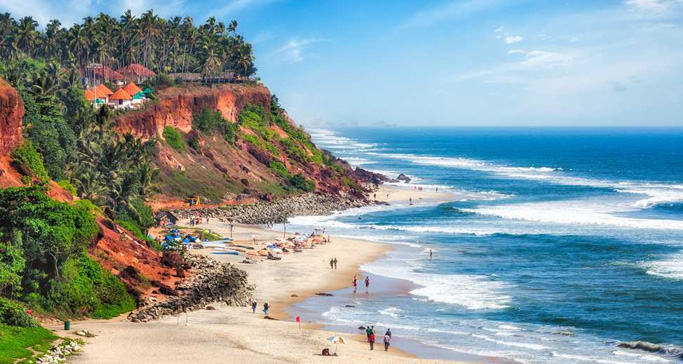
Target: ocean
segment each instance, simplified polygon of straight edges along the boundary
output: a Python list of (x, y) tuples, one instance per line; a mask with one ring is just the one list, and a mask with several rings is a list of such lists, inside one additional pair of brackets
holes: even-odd
[[(324, 226), (331, 234), (356, 237), (396, 245), (386, 257), (361, 267), (367, 274), (410, 282), (408, 294), (352, 294), (348, 289), (336, 293), (335, 299), (313, 298), (293, 307), (332, 328), (355, 333), (360, 325), (374, 324), (381, 330), (390, 326), (398, 344), (404, 337), (435, 349), (428, 356), (446, 358), (453, 352), (509, 358), (522, 363), (680, 363), (678, 347), (683, 345), (683, 227), (683, 129), (479, 128), (386, 128), (372, 129), (309, 130), (316, 144), (353, 164), (392, 177), (404, 172), (413, 179), (405, 188), (448, 189), (460, 197), (453, 202), (369, 207), (325, 217), (302, 217), (290, 219), (291, 231)], [(654, 353), (618, 347), (619, 342), (644, 341), (663, 345), (669, 352)], [(430, 261), (428, 249), (435, 253)]]

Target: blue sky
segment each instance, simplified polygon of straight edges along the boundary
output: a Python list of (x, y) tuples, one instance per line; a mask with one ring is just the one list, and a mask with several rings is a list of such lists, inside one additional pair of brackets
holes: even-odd
[(234, 18), (240, 23), (239, 30), (255, 46), (260, 77), (298, 122), (306, 126), (401, 125), (572, 125), (683, 126), (683, 0), (348, 0), (118, 0), (1, 0), (0, 11), (9, 11), (17, 16), (32, 14), (43, 24), (55, 16), (67, 25), (99, 11), (117, 15), (129, 8), (138, 14), (150, 7), (163, 16), (190, 15), (198, 21), (212, 15), (226, 22)]

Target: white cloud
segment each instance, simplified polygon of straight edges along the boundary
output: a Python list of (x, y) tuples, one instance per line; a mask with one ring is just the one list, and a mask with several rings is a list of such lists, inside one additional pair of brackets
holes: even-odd
[(542, 51), (537, 50), (526, 52), (525, 55), (526, 59), (520, 63), (520, 66), (527, 68), (543, 68), (547, 69), (554, 68), (560, 68), (569, 66), (575, 61), (575, 57), (571, 55), (563, 53)]
[(451, 20), (454, 20), (470, 16), (510, 3), (510, 0), (478, 0), (456, 1), (452, 0), (440, 6), (418, 12), (410, 19), (400, 26), (404, 28), (430, 26), (439, 23)]
[(274, 55), (278, 55), (284, 58), (287, 62), (291, 63), (295, 63), (300, 62), (304, 60), (306, 56), (306, 47), (312, 44), (325, 41), (324, 39), (318, 39), (314, 38), (308, 39), (300, 39), (296, 38), (287, 42), (282, 46), (274, 52)]
[(505, 39), (505, 43), (508, 44), (512, 44), (520, 42), (524, 40), (524, 38), (520, 36), (507, 36)]
[(655, 16), (660, 16), (669, 14), (677, 8), (683, 5), (683, 0), (626, 0), (625, 2), (627, 6), (631, 8), (632, 10), (637, 11), (644, 15)]
[(504, 27), (501, 26), (494, 30), (495, 33), (498, 33), (504, 31)]
[(523, 50), (517, 49), (511, 49), (513, 50), (509, 50), (507, 53), (512, 55), (515, 54), (525, 54), (527, 53)]

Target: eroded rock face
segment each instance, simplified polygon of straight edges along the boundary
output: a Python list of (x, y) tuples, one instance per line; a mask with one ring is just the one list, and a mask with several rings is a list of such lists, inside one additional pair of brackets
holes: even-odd
[(4, 155), (9, 153), (22, 143), (22, 121), (25, 113), (23, 101), (15, 89), (10, 86), (6, 81), (0, 78), (0, 155)]
[(225, 119), (233, 122), (237, 121), (240, 111), (248, 104), (257, 104), (269, 109), (271, 97), (269, 90), (265, 87), (257, 86), (223, 85), (212, 87), (176, 87), (163, 90), (159, 93), (157, 104), (151, 104), (143, 111), (128, 113), (118, 120), (118, 131), (123, 133), (130, 132), (137, 137), (150, 138), (161, 134), (166, 125), (177, 128), (186, 133), (192, 130), (193, 114), (200, 112), (204, 108), (220, 111)]

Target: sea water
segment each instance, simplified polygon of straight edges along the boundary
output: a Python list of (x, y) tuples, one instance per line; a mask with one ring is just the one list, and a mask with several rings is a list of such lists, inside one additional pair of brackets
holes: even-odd
[[(413, 179), (405, 188), (420, 186), (427, 190), (448, 189), (458, 198), (451, 202), (369, 207), (325, 217), (294, 217), (291, 229), (326, 228), (331, 234), (358, 237), (397, 245), (387, 257), (361, 267), (369, 274), (410, 281), (409, 294), (375, 294), (356, 299), (349, 291), (321, 305), (322, 297), (302, 302), (296, 310), (317, 309), (324, 324), (346, 326), (350, 331), (367, 324), (391, 328), (397, 338), (411, 338), (442, 350), (509, 358), (525, 363), (679, 363), (677, 348), (683, 342), (683, 129), (582, 129), (564, 128), (465, 129), (388, 129), (311, 130), (314, 142), (354, 165), (394, 177), (403, 172)], [(617, 347), (618, 342), (641, 341), (662, 344), (670, 353), (654, 353)]]

